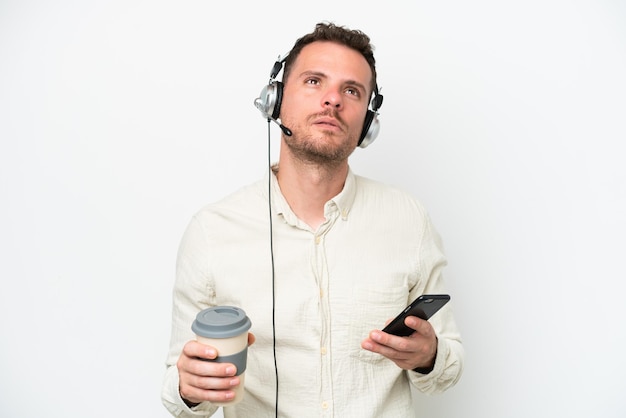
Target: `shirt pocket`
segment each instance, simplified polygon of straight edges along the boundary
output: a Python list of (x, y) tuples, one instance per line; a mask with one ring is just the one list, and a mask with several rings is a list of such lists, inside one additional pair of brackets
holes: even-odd
[(378, 363), (387, 360), (384, 356), (361, 348), (361, 342), (368, 336), (371, 331), (376, 329), (381, 330), (385, 325), (387, 321), (392, 319), (396, 316), (405, 308), (408, 303), (408, 290), (406, 286), (388, 287), (379, 286), (374, 288), (358, 288), (353, 291), (354, 304), (360, 307), (355, 309), (359, 314), (353, 316), (350, 326), (350, 341), (352, 341), (351, 347), (356, 347), (350, 352), (350, 357), (369, 363)]

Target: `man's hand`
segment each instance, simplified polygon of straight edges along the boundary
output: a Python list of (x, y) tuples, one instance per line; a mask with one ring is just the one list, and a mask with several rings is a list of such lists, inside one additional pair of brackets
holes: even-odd
[(389, 334), (379, 330), (374, 330), (370, 332), (369, 337), (361, 342), (361, 347), (369, 351), (381, 354), (391, 360), (399, 367), (406, 370), (412, 370), (417, 368), (426, 369), (431, 369), (434, 364), (437, 351), (437, 338), (434, 330), (429, 322), (414, 316), (410, 316), (405, 319), (405, 324), (409, 327), (414, 330), (413, 334), (407, 337), (401, 337)]
[[(179, 376), (179, 393), (188, 406), (194, 406), (204, 401), (217, 402), (226, 402), (232, 400), (235, 395), (234, 388), (240, 384), (240, 380), (236, 373), (236, 367), (231, 363), (221, 363), (205, 361), (215, 359), (217, 355), (217, 351), (214, 347), (202, 344), (193, 340), (186, 343), (178, 360), (177, 365)], [(254, 344), (255, 339), (254, 334), (248, 333), (248, 345)]]

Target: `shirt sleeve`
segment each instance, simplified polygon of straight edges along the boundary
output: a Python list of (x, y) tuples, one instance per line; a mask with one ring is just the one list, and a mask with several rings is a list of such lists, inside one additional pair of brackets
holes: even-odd
[(438, 341), (437, 354), (433, 370), (427, 374), (423, 374), (413, 371), (407, 371), (411, 383), (421, 392), (427, 394), (433, 394), (442, 392), (456, 384), (460, 377), (462, 372), (463, 360), (463, 350), (460, 342), (454, 339), (438, 337)]
[(187, 418), (210, 417), (218, 410), (217, 406), (213, 405), (209, 402), (202, 403), (190, 409), (184, 402), (179, 394), (178, 385), (178, 371), (175, 365), (174, 365), (167, 368), (162, 391), (162, 403), (166, 408), (174, 417)]
[[(463, 369), (464, 351), (461, 338), (453, 313), (453, 299), (429, 320), (437, 335), (438, 340), (437, 353), (433, 370), (427, 374), (423, 374), (413, 371), (407, 371), (410, 382), (421, 392), (427, 394), (433, 394), (443, 392), (457, 383), (461, 376)], [(447, 293), (442, 273), (443, 269), (447, 263), (440, 237), (431, 222), (427, 214), (423, 211), (424, 221), (423, 228), (421, 232), (421, 241), (418, 253), (418, 266), (423, 283), (412, 290), (412, 300), (421, 294), (428, 294)]]
[(176, 277), (173, 291), (172, 322), (171, 338), (166, 363), (166, 370), (161, 393), (162, 402), (166, 408), (173, 416), (182, 418), (201, 417), (209, 417), (217, 411), (218, 407), (209, 402), (205, 402), (193, 408), (189, 408), (182, 399), (179, 392), (179, 376), (176, 364), (185, 343), (195, 338), (191, 325), (197, 313), (212, 304), (212, 294), (209, 277), (207, 252), (208, 248), (207, 235), (197, 214), (191, 221), (183, 235), (179, 248), (176, 265)]

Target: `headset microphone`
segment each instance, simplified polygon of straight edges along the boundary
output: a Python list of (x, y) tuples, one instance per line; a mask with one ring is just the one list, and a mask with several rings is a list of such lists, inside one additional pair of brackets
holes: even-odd
[(275, 120), (270, 119), (273, 121), (278, 125), (284, 134), (288, 136), (292, 136), (292, 131), (281, 123), (280, 123)]
[[(285, 135), (290, 136), (292, 136), (292, 131), (267, 113), (267, 110), (264, 103), (265, 103), (262, 98), (256, 98), (254, 102), (255, 106), (259, 110), (263, 113), (264, 116), (266, 116), (268, 121), (271, 121), (277, 124)], [(264, 91), (265, 93), (265, 88)]]

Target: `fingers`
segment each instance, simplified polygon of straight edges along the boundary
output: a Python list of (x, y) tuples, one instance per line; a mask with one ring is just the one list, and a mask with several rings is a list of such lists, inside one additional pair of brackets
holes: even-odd
[(375, 330), (369, 333), (369, 338), (363, 341), (362, 347), (366, 349), (383, 355), (389, 358), (397, 358), (401, 357), (406, 353), (410, 353), (414, 351), (417, 344), (415, 338), (394, 336), (378, 330)]
[(416, 317), (406, 317), (405, 324), (416, 331), (411, 335), (407, 337), (402, 337), (389, 334), (379, 330), (370, 331), (369, 337), (364, 340), (361, 345), (364, 349), (380, 354), (395, 362), (398, 366), (404, 369), (413, 369), (423, 364), (431, 364), (436, 352), (437, 341), (435, 332), (429, 322)]
[(193, 403), (200, 403), (205, 401), (216, 402), (226, 402), (233, 399), (235, 395), (234, 389), (241, 383), (238, 377), (225, 378), (207, 377), (202, 377), (195, 375), (180, 375), (179, 388), (181, 397)]
[(190, 340), (184, 347), (177, 363), (179, 374), (179, 392), (184, 399), (193, 403), (199, 403), (204, 401), (223, 402), (233, 399), (235, 395), (234, 388), (240, 384), (240, 379), (236, 375), (236, 368), (233, 364), (212, 362), (206, 360), (215, 359), (217, 355), (216, 348)]
[(427, 338), (429, 338), (435, 334), (431, 324), (426, 320), (424, 320), (415, 316), (408, 316), (405, 320), (405, 324), (410, 328), (416, 331), (421, 335)]
[(214, 347), (204, 344), (192, 340), (192, 341), (187, 342), (183, 348), (182, 355), (192, 358), (203, 359), (209, 360), (210, 359), (215, 359), (217, 356), (217, 351)]

